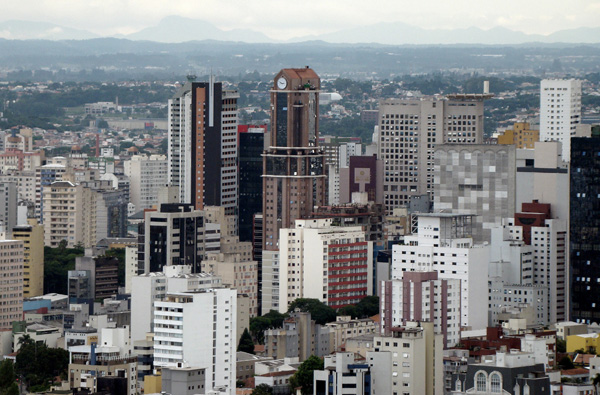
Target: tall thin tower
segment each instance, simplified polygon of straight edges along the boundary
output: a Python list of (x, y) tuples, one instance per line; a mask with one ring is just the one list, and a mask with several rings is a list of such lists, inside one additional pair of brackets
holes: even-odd
[(212, 77), (209, 82), (193, 82), (194, 77), (190, 76), (187, 83), (169, 100), (168, 111), (168, 161), (169, 165), (168, 178), (170, 184), (179, 188), (180, 203), (192, 203), (196, 209), (201, 210), (206, 206), (224, 206), (228, 215), (237, 214), (238, 196), (237, 147), (237, 128), (238, 120), (237, 101), (239, 94), (235, 91), (224, 90), (221, 83), (216, 83)]
[(326, 178), (324, 167), (325, 155), (318, 145), (318, 118), (320, 78), (312, 69), (307, 67), (298, 69), (283, 69), (275, 77), (271, 95), (271, 135), (267, 137), (268, 145), (263, 157), (263, 225), (264, 229), (263, 250), (278, 251), (279, 229), (292, 227), (295, 219), (306, 217), (312, 212), (314, 206), (325, 204)]

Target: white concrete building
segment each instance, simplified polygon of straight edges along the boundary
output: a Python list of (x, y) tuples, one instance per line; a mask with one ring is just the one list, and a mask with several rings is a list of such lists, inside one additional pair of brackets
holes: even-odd
[(132, 277), (131, 306), (131, 337), (132, 341), (143, 340), (148, 332), (153, 332), (154, 324), (153, 312), (155, 303), (164, 300), (168, 292), (189, 292), (203, 289), (216, 287), (221, 285), (221, 281), (219, 277), (204, 273), (192, 274), (189, 266), (176, 265), (164, 267), (163, 272), (156, 272), (148, 273), (138, 276)]
[(206, 390), (223, 388), (225, 394), (235, 394), (236, 366), (236, 338), (237, 291), (231, 289), (221, 288), (179, 293), (169, 293), (164, 301), (156, 302), (154, 309), (154, 364), (158, 367), (172, 367), (185, 361), (189, 366), (206, 368)]
[(405, 236), (404, 245), (394, 245), (392, 261), (392, 279), (401, 279), (405, 271), (438, 271), (438, 279), (455, 279), (460, 280), (461, 286), (460, 294), (461, 300), (461, 325), (471, 327), (471, 329), (484, 329), (487, 325), (487, 316), (481, 313), (487, 311), (488, 289), (487, 279), (488, 273), (489, 247), (482, 245), (475, 245), (471, 236), (473, 230), (472, 215), (441, 213), (431, 214), (417, 214), (418, 225), (411, 236)]
[(571, 136), (575, 135), (577, 127), (581, 122), (581, 109), (582, 81), (573, 79), (566, 80), (552, 79), (546, 79), (541, 81), (540, 88), (540, 141), (558, 141), (562, 143), (562, 156), (565, 161), (570, 162), (570, 145)]
[(138, 212), (151, 207), (158, 205), (158, 197), (160, 189), (166, 186), (168, 182), (168, 162), (166, 156), (162, 155), (153, 155), (147, 156), (135, 155), (129, 160), (124, 162), (124, 174), (130, 178), (130, 202), (134, 204)]
[(411, 321), (428, 321), (434, 323), (434, 333), (443, 335), (445, 347), (453, 347), (460, 342), (461, 318), (461, 283), (459, 279), (439, 279), (437, 271), (431, 272), (401, 272), (402, 278), (388, 281), (383, 281), (381, 287), (380, 305), (381, 331), (390, 335), (392, 328), (402, 326)]
[(294, 229), (280, 229), (279, 249), (280, 253), (279, 282), (279, 312), (286, 312), (289, 304), (298, 298), (315, 298), (334, 308), (358, 303), (364, 296), (372, 295), (373, 272), (372, 241), (367, 241), (362, 227), (337, 227), (332, 225), (332, 219), (311, 219), (309, 220), (296, 220)]

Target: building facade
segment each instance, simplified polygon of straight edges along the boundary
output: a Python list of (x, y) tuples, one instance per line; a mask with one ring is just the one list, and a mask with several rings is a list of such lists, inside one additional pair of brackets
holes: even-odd
[(313, 207), (325, 204), (326, 192), (325, 156), (318, 146), (319, 120), (318, 116), (319, 102), (320, 78), (313, 70), (308, 67), (304, 69), (283, 69), (275, 76), (273, 88), (271, 92), (271, 133), (267, 148), (263, 156), (263, 256), (266, 250), (273, 251), (278, 250), (279, 230), (293, 226), (293, 220), (309, 215)]
[(207, 205), (222, 206), (227, 208), (228, 214), (235, 214), (238, 206), (237, 135), (238, 112), (237, 108), (238, 92), (223, 89), (222, 83), (215, 83), (211, 76), (210, 82), (198, 82), (188, 81), (168, 102), (168, 166), (168, 183), (179, 188), (179, 202), (192, 204), (196, 209), (201, 210)]
[(562, 143), (562, 156), (565, 161), (570, 162), (570, 153), (571, 137), (575, 135), (577, 127), (581, 122), (581, 105), (582, 85), (582, 81), (572, 79), (568, 80), (546, 79), (541, 81), (540, 90), (540, 139), (543, 141), (558, 141)]

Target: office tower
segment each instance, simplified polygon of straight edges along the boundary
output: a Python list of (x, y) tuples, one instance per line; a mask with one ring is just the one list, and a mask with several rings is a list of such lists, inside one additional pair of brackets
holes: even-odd
[(433, 187), (434, 149), (436, 145), (447, 143), (466, 144), (483, 144), (483, 120), (484, 100), (491, 97), (491, 95), (464, 94), (466, 95), (450, 95), (444, 100), (430, 98), (419, 100), (386, 99), (381, 101), (379, 111), (378, 158), (384, 162), (384, 203), (388, 212), (399, 206), (408, 204), (410, 196), (426, 194), (432, 195)]
[(27, 298), (44, 295), (44, 241), (43, 226), (39, 224), (36, 219), (28, 219), (27, 225), (19, 225), (13, 228), (12, 237), (16, 240), (22, 240), (24, 247), (24, 258), (23, 262), (24, 274), (23, 297)]
[(512, 217), (515, 212), (515, 194), (516, 160), (515, 147), (508, 145), (467, 145), (446, 144), (435, 147), (435, 178), (434, 211), (475, 215), (475, 227), (472, 236), (476, 242), (490, 241), (492, 228), (501, 226), (503, 218)]
[(515, 122), (512, 129), (505, 130), (503, 134), (498, 136), (498, 144), (509, 145), (515, 145), (519, 149), (530, 149), (534, 148), (535, 143), (539, 141), (539, 130), (533, 130), (528, 122)]
[(474, 329), (484, 329), (488, 324), (487, 314), (482, 314), (488, 308), (488, 271), (489, 247), (482, 245), (476, 245), (472, 237), (474, 227), (472, 215), (444, 213), (418, 214), (417, 219), (417, 225), (411, 236), (405, 236), (403, 245), (393, 245), (392, 279), (403, 279), (403, 272), (438, 272), (438, 279), (453, 279), (460, 280), (461, 306), (461, 325), (470, 327)]
[(18, 193), (17, 184), (13, 182), (7, 182), (5, 183), (0, 183), (0, 228), (9, 235), (17, 224), (17, 211)]
[(380, 299), (381, 317), (381, 332), (390, 335), (393, 328), (402, 326), (411, 321), (428, 321), (434, 323), (434, 333), (443, 335), (445, 348), (453, 347), (460, 342), (461, 314), (461, 284), (459, 279), (438, 279), (438, 272), (401, 272), (401, 278), (382, 282)]
[(271, 93), (271, 133), (267, 149), (263, 157), (263, 210), (264, 250), (278, 251), (279, 230), (291, 227), (294, 220), (309, 215), (313, 207), (324, 204), (326, 190), (325, 157), (318, 145), (318, 120), (320, 77), (311, 69), (307, 67), (303, 69), (283, 69), (276, 75)]
[(562, 143), (562, 157), (566, 162), (570, 162), (570, 147), (571, 137), (575, 135), (577, 127), (581, 122), (581, 109), (582, 81), (571, 79), (567, 80), (547, 79), (541, 81), (540, 88), (540, 141), (558, 141)]
[(102, 256), (82, 256), (76, 258), (75, 271), (69, 271), (69, 297), (75, 299), (102, 299), (117, 295), (118, 291), (118, 259), (114, 257)]
[(161, 204), (157, 210), (146, 210), (144, 222), (139, 226), (138, 247), (138, 274), (162, 271), (165, 266), (176, 265), (190, 265), (193, 273), (200, 272), (200, 265), (205, 253), (205, 233), (204, 212), (194, 209), (192, 204)]
[(136, 212), (158, 205), (158, 196), (160, 189), (165, 187), (168, 182), (168, 165), (167, 158), (163, 155), (153, 155), (147, 156), (135, 155), (129, 160), (124, 162), (124, 172), (130, 181), (130, 197), (129, 201), (135, 205)]
[(238, 206), (237, 137), (237, 125), (238, 121), (237, 102), (239, 95), (236, 91), (225, 90), (221, 83), (216, 83), (211, 76), (210, 82), (195, 82), (191, 79), (168, 101), (168, 183), (179, 188), (180, 202), (192, 204), (198, 211), (209, 205), (227, 207), (227, 214), (235, 214)]
[(598, 205), (598, 198), (600, 194), (600, 178), (598, 174), (600, 167), (600, 135), (596, 132), (589, 138), (571, 138), (570, 198), (570, 228), (569, 232), (570, 248), (570, 319), (579, 322), (587, 323), (600, 322), (600, 270), (597, 265), (600, 260), (600, 209)]
[(235, 323), (237, 311), (236, 299), (237, 291), (225, 288), (217, 288), (192, 292), (168, 293), (164, 301), (155, 302), (154, 313), (154, 364), (158, 367), (172, 367), (185, 362), (194, 367), (204, 367), (206, 371), (206, 390), (222, 388), (225, 394), (235, 394), (236, 360), (236, 327)]
[(253, 215), (262, 212), (262, 156), (267, 125), (262, 125), (257, 127), (245, 125), (239, 125), (238, 130), (239, 145), (238, 149), (239, 165), (239, 235), (240, 241), (252, 241), (252, 231)]
[(263, 303), (262, 308), (265, 313), (272, 309), (278, 309), (282, 313), (287, 312), (290, 303), (299, 298), (315, 298), (335, 309), (358, 303), (365, 296), (372, 295), (373, 280), (373, 245), (371, 241), (367, 241), (362, 227), (358, 226), (341, 227), (333, 226), (332, 219), (295, 220), (295, 227), (280, 230), (280, 243), (279, 258), (276, 265), (263, 259)]
[(348, 167), (348, 161), (350, 156), (362, 154), (362, 146), (360, 137), (323, 136), (319, 136), (318, 140), (318, 144), (325, 155), (325, 166), (333, 165), (336, 173), (339, 172), (340, 167)]
[(0, 283), (0, 295), (2, 295), (2, 304), (0, 307), (0, 330), (11, 330), (13, 321), (19, 321), (23, 320), (23, 262), (24, 248), (22, 240), (4, 240), (0, 238), (0, 269), (3, 274), (3, 279)]

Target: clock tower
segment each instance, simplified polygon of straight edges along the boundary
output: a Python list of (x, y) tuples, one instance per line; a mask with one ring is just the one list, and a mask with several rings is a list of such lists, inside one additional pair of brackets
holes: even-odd
[(318, 147), (318, 120), (320, 77), (311, 69), (307, 67), (299, 69), (283, 69), (275, 76), (273, 87), (270, 92), (271, 100), (271, 131), (267, 146), (263, 156), (263, 250), (278, 251), (279, 229), (293, 227), (294, 220), (306, 217), (312, 213), (314, 206), (325, 204), (325, 192), (326, 181), (324, 152)]

